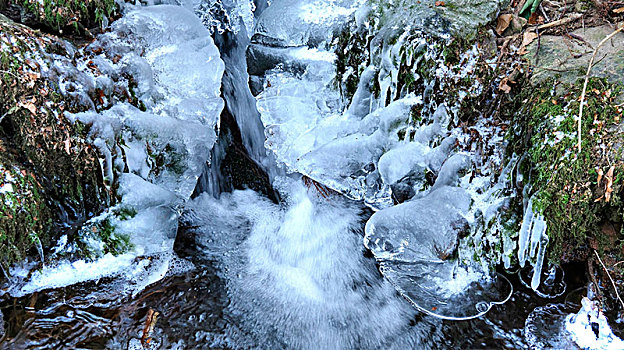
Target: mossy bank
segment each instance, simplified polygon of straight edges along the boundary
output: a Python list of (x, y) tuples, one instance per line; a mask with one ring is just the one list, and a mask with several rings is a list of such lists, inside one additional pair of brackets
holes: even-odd
[(80, 124), (72, 125), (64, 116), (64, 111), (77, 112), (87, 108), (78, 103), (62, 97), (57, 91), (58, 85), (43, 77), (42, 67), (48, 64), (52, 58), (50, 52), (57, 52), (64, 44), (53, 37), (47, 36), (15, 23), (0, 15), (0, 43), (1, 47), (0, 72), (0, 157), (0, 201), (2, 208), (0, 215), (0, 262), (6, 272), (9, 264), (22, 259), (38, 245), (48, 246), (53, 243), (60, 232), (73, 222), (84, 220), (102, 209), (110, 201), (103, 182), (96, 149), (85, 141), (85, 130)]

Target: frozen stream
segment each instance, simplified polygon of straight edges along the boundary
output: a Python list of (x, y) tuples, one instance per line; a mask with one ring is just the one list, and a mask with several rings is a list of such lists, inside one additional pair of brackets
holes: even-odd
[[(15, 267), (0, 300), (4, 323), (1, 348), (222, 349), (393, 349), (573, 347), (594, 323), (583, 320), (594, 311), (586, 300), (578, 318), (566, 317), (579, 311), (585, 281), (543, 277), (542, 260), (548, 241), (543, 239), (546, 222), (534, 219), (530, 204), (521, 236), (521, 259), (531, 283), (506, 270), (509, 254), (516, 254), (515, 242), (498, 240), (500, 263), (488, 261), (486, 250), (469, 239), (488, 241), (485, 222), (496, 221), (507, 208), (506, 180), (513, 166), (502, 166), (503, 132), (485, 121), (473, 127), (496, 148), (486, 163), (462, 128), (454, 124), (455, 107), (448, 101), (431, 98), (450, 81), (463, 79), (480, 53), (476, 46), (463, 54), (459, 72), (441, 65), (436, 49), (422, 33), (439, 24), (460, 26), (423, 8), (414, 30), (422, 36), (408, 37), (408, 30), (389, 41), (386, 32), (369, 39), (370, 61), (361, 62), (356, 89), (347, 98), (336, 79), (336, 39), (346, 27), (369, 28), (370, 2), (339, 0), (273, 0), (270, 5), (261, 0), (152, 0), (142, 6), (124, 5), (124, 16), (82, 51), (77, 63), (61, 58), (50, 70), (58, 73), (67, 92), (88, 100), (88, 85), (113, 91), (118, 85), (132, 86), (139, 103), (115, 102), (110, 107), (67, 116), (90, 126), (89, 137), (101, 153), (104, 176), (121, 197), (119, 204), (86, 223), (80, 237), (95, 259), (74, 259), (75, 246), (65, 236), (45, 258)], [(396, 60), (407, 60), (413, 68), (426, 61), (440, 65), (420, 93), (410, 92), (398, 83)], [(90, 229), (104, 222), (114, 226), (115, 233), (130, 236), (131, 250), (121, 255), (106, 254)], [(548, 296), (544, 279), (560, 289)], [(481, 89), (476, 83), (458, 96)], [(424, 113), (422, 121), (414, 116), (414, 110)], [(95, 63), (98, 75), (87, 69)]]

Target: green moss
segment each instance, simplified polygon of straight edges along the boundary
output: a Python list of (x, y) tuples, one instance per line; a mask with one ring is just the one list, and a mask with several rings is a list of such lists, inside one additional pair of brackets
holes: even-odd
[(44, 24), (54, 30), (60, 32), (67, 28), (71, 28), (78, 32), (83, 29), (102, 25), (105, 17), (109, 18), (116, 15), (117, 11), (117, 6), (114, 0), (42, 0), (14, 0), (14, 2), (21, 4), (27, 11), (35, 15)]
[(50, 246), (61, 233), (58, 229), (60, 222), (70, 216), (69, 220), (80, 220), (90, 216), (108, 203), (108, 197), (102, 185), (101, 172), (96, 150), (86, 142), (84, 125), (73, 126), (63, 115), (62, 111), (77, 112), (81, 111), (55, 91), (48, 80), (42, 79), (37, 61), (47, 59), (43, 49), (57, 40), (1, 18), (0, 43), (15, 43), (9, 47), (4, 46), (0, 53), (0, 90), (0, 166), (3, 170), (0, 176), (0, 186), (9, 183), (13, 191), (5, 191), (0, 197), (2, 205), (0, 217), (0, 262), (6, 267), (30, 254), (37, 254), (33, 250), (34, 244), (41, 242), (44, 249)]
[(343, 96), (348, 100), (352, 98), (357, 88), (363, 70), (368, 64), (369, 60), (368, 51), (368, 47), (371, 38), (365, 30), (359, 30), (355, 28), (355, 24), (351, 22), (334, 40), (335, 48), (335, 53), (337, 57), (336, 64), (336, 73), (335, 84), (340, 90)]
[(130, 207), (120, 207), (120, 208), (114, 211), (115, 216), (117, 216), (121, 221), (125, 221), (130, 219), (136, 216), (137, 212), (134, 208)]
[[(547, 218), (550, 252), (549, 257), (552, 262), (560, 261), (563, 254), (588, 243), (588, 239), (596, 239), (602, 250), (609, 241), (599, 233), (602, 223), (621, 223), (623, 213), (621, 193), (622, 189), (621, 175), (624, 171), (624, 164), (620, 147), (624, 142), (621, 132), (617, 131), (622, 118), (622, 109), (615, 105), (615, 97), (624, 92), (622, 86), (608, 83), (605, 79), (590, 79), (587, 92), (582, 124), (582, 151), (577, 150), (577, 123), (575, 119), (579, 110), (579, 98), (582, 88), (582, 80), (571, 86), (558, 86), (556, 90), (564, 93), (554, 94), (553, 80), (530, 92), (523, 102), (527, 106), (526, 115), (517, 117), (516, 121), (524, 126), (516, 138), (528, 151), (528, 162), (521, 168), (529, 180), (534, 194), (534, 207)], [(606, 201), (606, 176), (611, 166), (615, 170), (610, 201)], [(604, 174), (598, 184), (598, 171)]]
[(2, 166), (10, 162), (6, 155), (0, 155), (0, 186), (10, 186), (10, 191), (0, 192), (0, 263), (6, 272), (13, 262), (23, 259), (28, 251), (35, 247), (35, 242), (39, 241), (43, 244), (49, 243), (48, 235), (38, 233), (49, 231), (51, 224), (51, 214), (41, 197), (39, 185), (32, 174), (15, 166)]
[[(70, 258), (85, 258), (93, 260), (107, 254), (120, 255), (134, 248), (129, 235), (118, 233), (113, 216), (108, 216), (102, 219), (95, 219), (90, 221), (83, 225), (77, 233), (69, 238), (68, 243), (75, 248), (68, 250), (72, 252)], [(131, 214), (132, 210), (127, 213)], [(125, 212), (125, 209), (120, 210)]]

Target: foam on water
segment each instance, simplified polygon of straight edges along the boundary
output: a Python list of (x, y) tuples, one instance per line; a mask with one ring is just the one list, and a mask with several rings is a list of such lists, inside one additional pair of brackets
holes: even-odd
[(222, 276), (226, 281), (230, 302), (227, 308), (230, 338), (240, 347), (273, 348), (277, 347), (331, 349), (401, 347), (404, 342), (415, 344), (423, 342), (426, 327), (410, 327), (409, 322), (417, 312), (397, 294), (391, 284), (381, 277), (372, 259), (365, 257), (361, 240), (362, 228), (361, 205), (333, 195), (328, 198), (321, 197), (313, 187), (309, 189), (299, 181), (281, 178), (281, 193), (288, 196), (284, 205), (276, 205), (250, 191), (236, 191), (232, 194), (223, 194), (219, 201), (205, 194), (191, 203), (186, 218), (199, 227), (198, 239), (208, 255), (216, 258), (221, 266)]

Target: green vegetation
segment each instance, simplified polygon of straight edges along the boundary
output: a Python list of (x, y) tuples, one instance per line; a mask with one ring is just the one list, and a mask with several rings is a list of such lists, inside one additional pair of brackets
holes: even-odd
[(335, 84), (340, 90), (343, 96), (348, 100), (352, 98), (357, 88), (362, 73), (368, 64), (369, 59), (368, 52), (368, 45), (371, 38), (366, 30), (358, 30), (353, 23), (350, 24), (334, 39), (336, 58), (336, 76)]
[[(117, 232), (114, 216), (115, 212), (102, 219), (94, 219), (84, 224), (76, 234), (69, 238), (69, 244), (75, 248), (70, 250), (72, 257), (94, 260), (107, 254), (119, 255), (129, 251), (133, 248), (129, 235), (124, 234)], [(133, 209), (124, 208), (117, 210), (120, 216), (120, 220), (125, 220), (137, 214)]]
[(527, 107), (516, 116), (515, 122), (523, 127), (516, 131), (515, 146), (520, 153), (522, 149), (528, 150), (528, 160), (521, 165), (525, 178), (529, 180), (534, 198), (534, 207), (545, 216), (548, 222), (548, 235), (550, 239), (550, 262), (556, 262), (567, 259), (574, 249), (584, 245), (597, 246), (601, 251), (611, 246), (617, 237), (608, 237), (598, 232), (603, 224), (612, 224), (620, 228), (624, 212), (622, 204), (622, 180), (624, 176), (624, 165), (621, 148), (624, 140), (619, 124), (623, 118), (622, 107), (616, 105), (616, 97), (624, 92), (624, 88), (620, 85), (610, 83), (603, 79), (594, 78), (589, 81), (585, 113), (582, 122), (582, 151), (577, 150), (577, 122), (575, 118), (578, 114), (582, 82), (569, 86), (555, 86), (553, 81), (546, 82), (535, 90), (527, 88), (521, 104)]
[(0, 186), (5, 189), (0, 195), (1, 210), (0, 215), (0, 262), (5, 269), (13, 263), (33, 252), (33, 248), (41, 242), (44, 249), (52, 245), (60, 234), (55, 225), (63, 216), (69, 214), (74, 221), (92, 215), (108, 204), (109, 198), (102, 183), (100, 166), (96, 150), (86, 142), (84, 125), (72, 125), (63, 115), (63, 111), (78, 112), (85, 108), (59, 94), (48, 80), (42, 79), (40, 63), (45, 61), (44, 47), (53, 47), (57, 40), (4, 19), (0, 18), (2, 29), (0, 33), (0, 118)]
[(65, 28), (72, 28), (77, 32), (82, 31), (86, 28), (90, 28), (102, 25), (105, 17), (109, 18), (116, 15), (117, 7), (114, 0), (17, 0), (13, 0), (17, 3), (21, 5), (28, 11), (36, 16), (44, 24), (54, 30), (62, 33)]
[(43, 244), (49, 243), (49, 237), (41, 232), (49, 232), (52, 222), (51, 213), (42, 199), (40, 186), (33, 174), (23, 169), (19, 169), (15, 163), (6, 168), (2, 165), (8, 163), (7, 155), (0, 157), (0, 263), (6, 272), (11, 263), (25, 258), (26, 253), (34, 247), (38, 240)]

